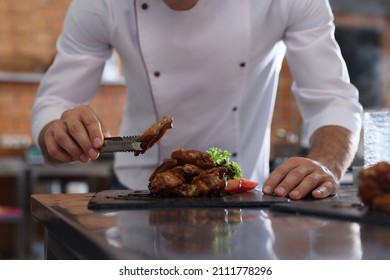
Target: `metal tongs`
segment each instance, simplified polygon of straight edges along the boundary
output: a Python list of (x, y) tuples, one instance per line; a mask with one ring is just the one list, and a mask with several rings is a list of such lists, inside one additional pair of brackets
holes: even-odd
[(144, 153), (148, 149), (150, 148), (162, 138), (168, 129), (172, 128), (173, 118), (170, 116), (165, 116), (157, 122), (144, 131), (142, 135), (119, 137), (110, 137), (104, 138), (104, 143), (100, 150), (100, 153), (125, 152), (134, 152), (134, 155), (137, 156)]
[(100, 153), (125, 152), (140, 152), (144, 150), (141, 146), (142, 143), (136, 140), (140, 137), (138, 136), (126, 136), (124, 137), (110, 137), (104, 138), (104, 142), (103, 145), (100, 150)]

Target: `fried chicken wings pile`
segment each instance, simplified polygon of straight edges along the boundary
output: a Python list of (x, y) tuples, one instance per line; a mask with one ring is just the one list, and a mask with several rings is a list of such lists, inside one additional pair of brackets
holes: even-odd
[(205, 196), (220, 195), (225, 188), (227, 183), (226, 176), (227, 169), (223, 166), (217, 166), (208, 153), (196, 150), (186, 150), (179, 148), (172, 151), (171, 158), (165, 160), (150, 176), (148, 188), (152, 194), (160, 196), (169, 196), (190, 197)]

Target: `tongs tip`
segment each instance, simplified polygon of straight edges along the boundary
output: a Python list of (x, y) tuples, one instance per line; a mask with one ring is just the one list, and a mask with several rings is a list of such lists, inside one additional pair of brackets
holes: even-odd
[(123, 137), (112, 137), (104, 138), (104, 142), (103, 145), (100, 150), (101, 153), (112, 152), (134, 152), (143, 151), (143, 149), (141, 146), (142, 143), (136, 140), (140, 137), (138, 136), (127, 136)]

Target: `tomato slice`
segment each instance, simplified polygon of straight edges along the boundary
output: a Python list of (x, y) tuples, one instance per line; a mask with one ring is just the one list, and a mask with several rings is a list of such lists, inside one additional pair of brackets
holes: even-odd
[(227, 185), (224, 190), (224, 192), (228, 193), (232, 193), (245, 192), (253, 189), (257, 187), (258, 185), (258, 183), (254, 181), (253, 181), (243, 178), (239, 179), (232, 179), (227, 181)]
[(248, 191), (253, 189), (257, 187), (258, 186), (258, 182), (253, 181), (243, 178), (241, 178), (241, 189), (239, 190), (244, 191)]

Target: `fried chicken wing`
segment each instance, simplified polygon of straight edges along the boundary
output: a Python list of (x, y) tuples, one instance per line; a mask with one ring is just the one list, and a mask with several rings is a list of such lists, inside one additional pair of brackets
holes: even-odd
[(215, 167), (204, 172), (195, 177), (192, 184), (196, 185), (198, 191), (197, 195), (220, 194), (224, 189), (226, 186), (227, 182), (225, 176), (226, 172), (226, 168), (224, 167)]
[(158, 194), (162, 196), (168, 196), (175, 193), (175, 189), (176, 189), (186, 183), (183, 169), (180, 165), (167, 171), (162, 172), (157, 174), (156, 175), (153, 180), (151, 180), (148, 187), (152, 194)]
[(137, 141), (141, 142), (141, 148), (144, 150), (135, 152), (134, 155), (137, 156), (141, 154), (145, 153), (146, 150), (150, 148), (156, 143), (165, 135), (166, 131), (172, 128), (173, 126), (173, 117), (171, 116), (165, 116), (157, 122), (155, 123), (143, 132), (143, 134), (138, 137)]
[(150, 174), (149, 181), (155, 180), (154, 179), (156, 176), (158, 174), (171, 169), (177, 166), (178, 166), (178, 161), (175, 159), (170, 158), (163, 161), (163, 163), (158, 166), (151, 175)]
[(216, 166), (214, 162), (209, 154), (198, 150), (185, 150), (181, 148), (179, 148), (172, 151), (171, 158), (176, 159), (179, 163), (184, 164), (191, 164), (197, 166), (201, 168), (206, 169), (212, 168)]

